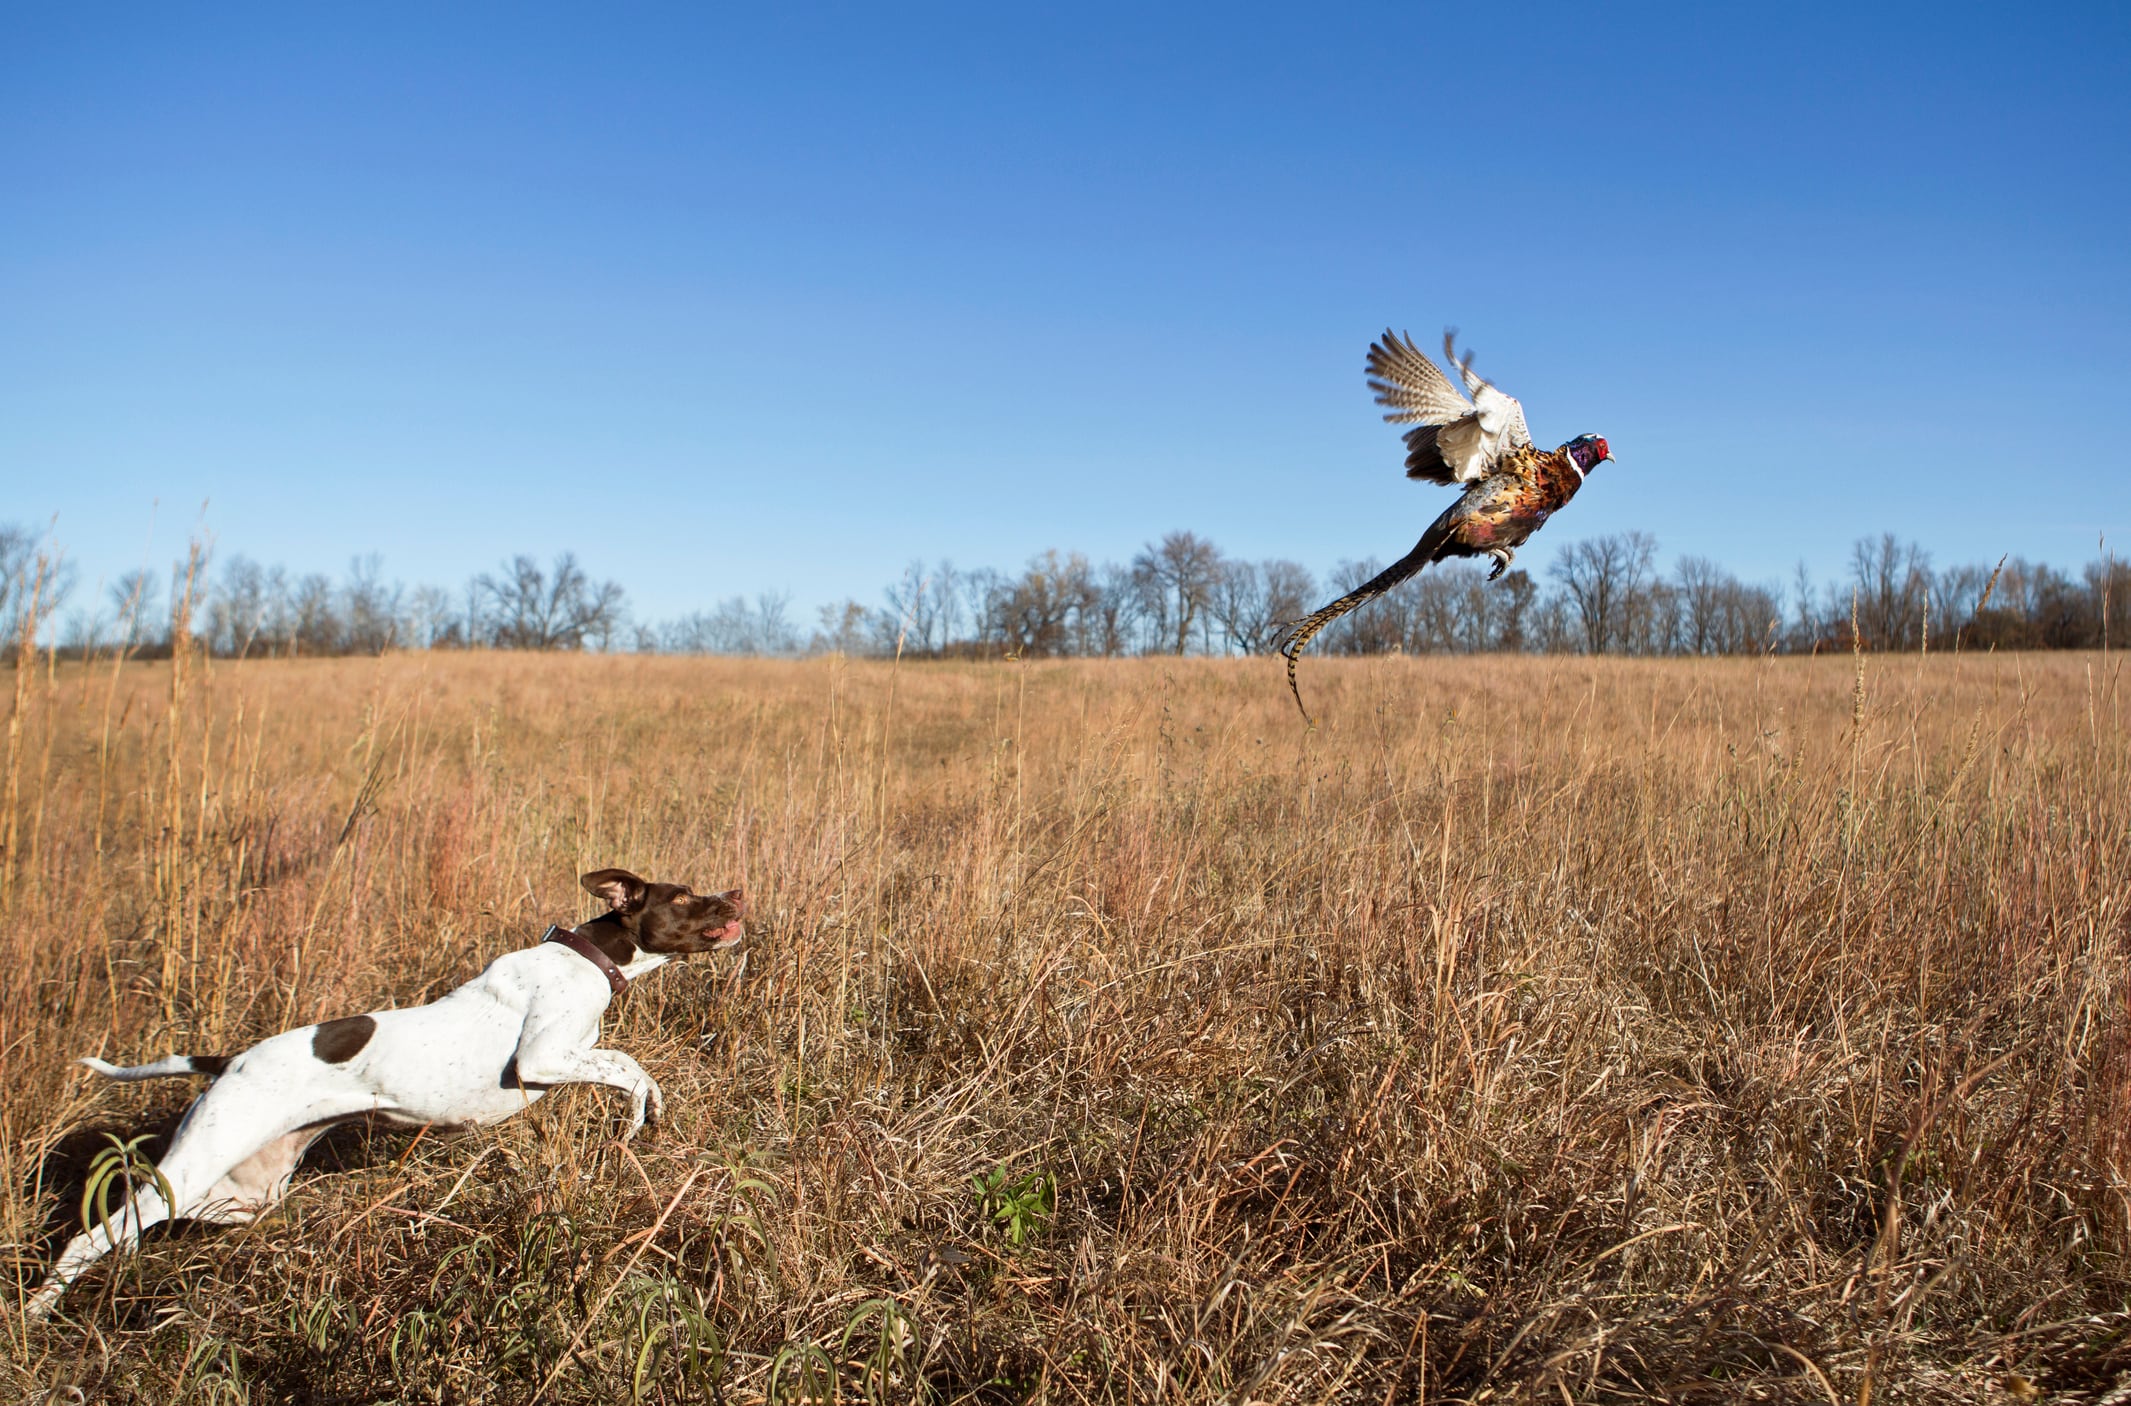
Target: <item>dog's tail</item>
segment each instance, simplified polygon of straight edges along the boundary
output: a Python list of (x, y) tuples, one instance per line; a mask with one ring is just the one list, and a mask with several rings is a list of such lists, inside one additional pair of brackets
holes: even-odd
[(84, 1057), (79, 1062), (107, 1078), (119, 1081), (132, 1082), (168, 1077), (206, 1076), (213, 1077), (221, 1075), (230, 1062), (230, 1056), (196, 1056), (174, 1055), (153, 1063), (129, 1067), (120, 1067), (93, 1057)]

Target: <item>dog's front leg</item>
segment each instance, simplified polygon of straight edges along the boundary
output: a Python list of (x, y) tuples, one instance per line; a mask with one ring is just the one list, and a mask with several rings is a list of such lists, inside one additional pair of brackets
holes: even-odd
[(648, 1119), (656, 1123), (663, 1115), (663, 1097), (656, 1083), (634, 1059), (621, 1052), (596, 1048), (570, 1049), (521, 1047), (517, 1065), (519, 1079), (528, 1087), (584, 1083), (605, 1085), (627, 1093), (631, 1100), (630, 1120), (623, 1139), (633, 1138)]

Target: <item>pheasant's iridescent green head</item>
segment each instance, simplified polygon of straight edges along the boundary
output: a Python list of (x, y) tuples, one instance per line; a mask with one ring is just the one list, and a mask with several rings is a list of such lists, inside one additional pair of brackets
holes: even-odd
[(1580, 435), (1562, 447), (1580, 473), (1586, 473), (1598, 464), (1611, 458), (1610, 450), (1606, 440), (1601, 435)]

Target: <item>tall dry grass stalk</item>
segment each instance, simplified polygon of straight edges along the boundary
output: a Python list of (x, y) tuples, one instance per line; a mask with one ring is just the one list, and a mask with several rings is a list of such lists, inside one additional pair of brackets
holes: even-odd
[(747, 955), (668, 968), (619, 1002), (607, 1035), (663, 1081), (670, 1123), (630, 1147), (613, 1141), (607, 1097), (579, 1089), (475, 1136), (345, 1131), (322, 1143), (285, 1210), (242, 1231), (168, 1236), (80, 1285), (50, 1327), (5, 1320), (12, 1386), (116, 1401), (773, 1399), (1470, 1401), (2091, 1399), (2130, 1367), (2126, 1113), (2131, 755), (2114, 659), (1974, 654), (1662, 663), (1509, 659), (1320, 661), (1321, 728), (1297, 728), (1273, 664), (1212, 661), (956, 664), (413, 656), (370, 661), (124, 662), (60, 671), (39, 707), (17, 675), (9, 757), (44, 748), (42, 844), (24, 853), (4, 939), (0, 1237), (33, 1283), (106, 1135), (168, 1125), (190, 1089), (93, 1085), (72, 1058), (222, 1050), (316, 1018), (432, 998), (586, 905), (575, 876), (605, 863), (754, 893)]

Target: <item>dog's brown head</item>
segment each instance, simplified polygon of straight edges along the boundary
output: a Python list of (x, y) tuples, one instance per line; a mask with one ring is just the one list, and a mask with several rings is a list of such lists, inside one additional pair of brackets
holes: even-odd
[(635, 945), (649, 952), (675, 955), (725, 949), (741, 941), (745, 899), (742, 888), (702, 896), (684, 885), (649, 882), (624, 869), (606, 868), (583, 875), (582, 886), (611, 905), (605, 920), (619, 923)]

